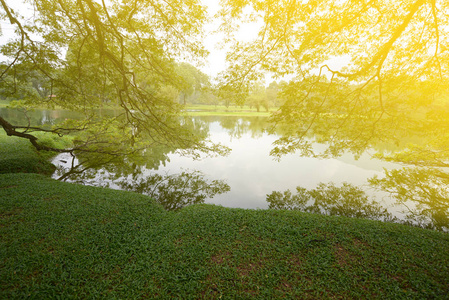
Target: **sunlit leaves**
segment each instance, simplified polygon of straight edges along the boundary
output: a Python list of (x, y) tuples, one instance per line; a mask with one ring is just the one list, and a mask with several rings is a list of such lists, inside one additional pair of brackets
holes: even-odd
[[(443, 97), (448, 80), (448, 51), (444, 51), (449, 35), (447, 25), (449, 16), (445, 1), (408, 0), (404, 1), (239, 1), (228, 0), (223, 2), (231, 8), (232, 14), (225, 8), (221, 14), (226, 24), (244, 19), (245, 11), (252, 12), (262, 24), (258, 35), (248, 43), (236, 43), (228, 57), (230, 61), (229, 70), (221, 77), (222, 85), (240, 91), (247, 89), (251, 80), (268, 72), (273, 76), (294, 75), (295, 79), (283, 89), (280, 97), (285, 103), (278, 114), (273, 118), (276, 124), (291, 128), (286, 131), (286, 137), (277, 141), (276, 154), (294, 152), (295, 148), (303, 152), (304, 139), (316, 135), (318, 140), (329, 145), (328, 154), (337, 155), (349, 150), (357, 154), (379, 142), (388, 140), (395, 142), (401, 137), (407, 135), (423, 134), (423, 127), (434, 132), (439, 127), (446, 127), (447, 120), (438, 124), (429, 119), (423, 121), (432, 123), (432, 127), (422, 126), (422, 117), (435, 109), (435, 103)], [(349, 56), (350, 60), (346, 66), (332, 67), (328, 60)]]
[[(175, 0), (159, 1), (128, 0), (98, 1), (88, 0), (74, 1), (60, 0), (56, 1), (37, 0), (30, 1), (36, 11), (31, 21), (19, 17), (15, 19), (7, 3), (2, 3), (3, 10), (8, 13), (2, 17), (18, 28), (16, 40), (2, 46), (1, 51), (8, 59), (2, 67), (1, 95), (25, 99), (27, 105), (59, 107), (80, 112), (86, 117), (82, 123), (65, 129), (65, 133), (76, 132), (76, 145), (67, 151), (82, 153), (101, 153), (96, 162), (113, 159), (120, 154), (124, 155), (141, 151), (157, 144), (167, 145), (184, 150), (212, 151), (218, 147), (206, 145), (204, 138), (192, 132), (177, 116), (181, 108), (173, 96), (173, 90), (181, 90), (186, 88), (181, 75), (176, 72), (177, 60), (188, 60), (193, 63), (201, 62), (207, 53), (201, 42), (206, 15), (205, 8), (198, 0), (184, 1)], [(106, 107), (113, 107), (118, 112), (113, 116), (94, 113), (95, 108), (101, 110)], [(36, 87), (30, 86), (30, 81), (37, 81)]]

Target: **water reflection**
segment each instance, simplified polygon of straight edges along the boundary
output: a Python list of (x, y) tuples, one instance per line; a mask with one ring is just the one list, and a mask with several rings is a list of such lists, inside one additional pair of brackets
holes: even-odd
[(394, 206), (400, 208), (402, 215), (401, 219), (392, 215), (386, 207), (380, 204), (374, 197), (369, 195), (359, 187), (345, 183), (339, 188), (333, 183), (326, 184), (321, 182), (316, 189), (308, 189), (298, 186), (295, 194), (288, 190), (282, 192), (274, 191), (266, 197), (270, 209), (284, 209), (330, 215), (334, 215), (394, 222), (442, 231), (449, 232), (449, 175), (441, 170), (433, 168), (405, 168), (399, 169), (385, 170), (385, 177), (376, 176), (368, 179), (369, 183), (380, 191), (389, 193), (394, 201)]
[(67, 118), (79, 118), (82, 116), (74, 112), (63, 110), (33, 110), (29, 111), (24, 109), (14, 109), (0, 108), (0, 113), (3, 118), (7, 120), (12, 124), (18, 124), (26, 126), (26, 125), (35, 126), (47, 125), (50, 126), (56, 124), (57, 122)]
[(374, 177), (369, 180), (372, 185), (383, 191), (389, 192), (396, 200), (396, 204), (402, 207), (405, 215), (405, 222), (418, 225), (423, 227), (446, 231), (449, 231), (449, 174), (441, 169), (435, 168), (402, 168), (404, 169), (385, 170), (385, 178)]
[[(65, 165), (57, 170), (58, 179), (63, 180), (80, 180), (81, 177), (86, 181), (86, 177), (97, 178), (95, 174), (100, 173), (114, 174), (115, 179), (130, 175), (135, 176), (142, 173), (146, 170), (157, 170), (170, 162), (169, 154), (182, 153), (188, 156), (190, 149), (181, 148), (158, 143), (154, 143), (152, 146), (137, 150), (127, 155), (105, 155), (101, 152), (76, 152), (76, 158), (70, 158), (71, 163)], [(187, 117), (181, 120), (182, 125), (186, 128), (195, 132), (196, 137), (202, 140), (206, 140), (209, 130), (207, 123), (201, 120)]]
[[(297, 153), (284, 155), (277, 161), (268, 155), (275, 144), (289, 129), (281, 126), (269, 131), (270, 124), (265, 117), (232, 117), (210, 116), (205, 117), (185, 117), (182, 122), (197, 132), (200, 137), (229, 147), (233, 151), (226, 157), (188, 157), (178, 154), (188, 149), (178, 149), (161, 145), (155, 145), (126, 157), (107, 158), (101, 155), (89, 153), (77, 153), (77, 157), (57, 157), (54, 162), (60, 167), (54, 177), (65, 176), (66, 180), (86, 184), (130, 190), (157, 197), (167, 209), (176, 209), (186, 205), (201, 202), (217, 204), (229, 207), (254, 208), (297, 209), (310, 212), (368, 218), (379, 220), (402, 222), (449, 232), (449, 176), (447, 168), (405, 166), (386, 161), (386, 157), (371, 159), (376, 152), (395, 153), (407, 151), (407, 143), (422, 143), (421, 137), (405, 137), (392, 144), (384, 143), (374, 145), (355, 159), (353, 153), (345, 153), (341, 156), (323, 159), (301, 156)], [(76, 117), (63, 111), (36, 111), (28, 114), (32, 122), (52, 124), (62, 119)], [(323, 153), (328, 147), (312, 141), (321, 138), (317, 135), (308, 137), (306, 150)], [(9, 118), (21, 118), (2, 108), (2, 117), (7, 113)], [(377, 190), (364, 189), (369, 180), (370, 185)], [(182, 186), (188, 186), (182, 197)], [(184, 170), (198, 170), (190, 174)], [(296, 190), (296, 193), (281, 191)], [(419, 162), (418, 157), (411, 157)]]
[[(67, 119), (83, 119), (84, 115), (80, 113), (72, 111), (66, 110), (59, 110), (39, 109), (27, 110), (23, 108), (18, 109), (0, 108), (0, 115), (9, 122), (13, 124), (36, 126), (46, 125), (50, 126), (61, 122)], [(94, 114), (100, 116), (116, 116), (120, 114), (120, 110), (116, 109), (97, 109), (92, 111)]]
[(250, 133), (251, 138), (256, 139), (262, 137), (267, 130), (267, 118), (265, 117), (238, 118), (234, 117), (216, 117), (214, 118), (207, 118), (211, 121), (218, 121), (221, 127), (226, 130), (230, 137), (238, 139), (241, 139), (245, 134)]
[(188, 205), (204, 203), (207, 198), (212, 198), (216, 195), (225, 193), (230, 191), (230, 187), (222, 180), (214, 180), (210, 181), (206, 180), (204, 174), (198, 171), (184, 172), (180, 174), (163, 175), (155, 174), (141, 178), (123, 179), (116, 183), (122, 189), (139, 193), (145, 194), (157, 200), (165, 209), (170, 211), (179, 209)]
[(369, 199), (368, 195), (360, 188), (345, 182), (341, 187), (337, 187), (334, 183), (324, 184), (326, 183), (320, 183), (317, 188), (308, 190), (300, 186), (296, 187), (296, 193), (294, 194), (289, 190), (282, 192), (274, 191), (266, 197), (270, 209), (282, 209), (297, 210), (314, 213), (369, 219), (386, 221), (391, 222), (397, 220), (387, 209), (375, 201)]

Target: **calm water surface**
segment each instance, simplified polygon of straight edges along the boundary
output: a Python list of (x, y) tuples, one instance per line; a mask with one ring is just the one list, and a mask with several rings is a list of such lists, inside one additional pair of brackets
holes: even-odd
[[(351, 154), (347, 154), (337, 159), (320, 159), (305, 157), (293, 154), (284, 156), (279, 162), (269, 155), (273, 142), (280, 136), (264, 133), (255, 135), (252, 129), (237, 136), (230, 134), (229, 130), (222, 127), (219, 121), (214, 121), (209, 124), (211, 141), (219, 142), (229, 147), (233, 151), (226, 157), (207, 158), (197, 161), (174, 154), (169, 155), (170, 161), (160, 166), (158, 172), (178, 173), (185, 169), (201, 171), (214, 179), (223, 179), (230, 185), (231, 191), (225, 194), (218, 195), (206, 202), (228, 207), (251, 208), (268, 208), (265, 196), (273, 191), (293, 190), (299, 185), (306, 188), (315, 188), (319, 182), (333, 182), (337, 184), (347, 182), (357, 185), (367, 185), (366, 179), (375, 175), (383, 176), (383, 168), (393, 168), (398, 166), (371, 158), (366, 152), (359, 160), (355, 160)], [(239, 119), (239, 124), (252, 121), (251, 118)], [(314, 146), (318, 148), (322, 145), (318, 144)]]
[[(298, 185), (308, 189), (314, 188), (321, 182), (326, 183), (333, 182), (337, 185), (346, 182), (359, 186), (363, 186), (368, 195), (375, 196), (378, 201), (396, 216), (400, 216), (399, 209), (392, 205), (394, 201), (385, 194), (368, 188), (366, 179), (375, 176), (383, 177), (383, 169), (399, 168), (398, 165), (371, 158), (370, 153), (364, 153), (357, 161), (350, 153), (338, 158), (326, 159), (303, 157), (296, 154), (285, 155), (278, 161), (268, 154), (273, 147), (273, 143), (279, 136), (275, 134), (269, 134), (263, 129), (267, 124), (267, 118), (261, 117), (193, 117), (198, 121), (202, 121), (209, 130), (210, 141), (222, 143), (231, 149), (231, 153), (224, 157), (207, 157), (197, 160), (170, 152), (166, 161), (160, 162), (158, 167), (154, 169), (142, 168), (142, 176), (154, 174), (178, 174), (184, 171), (201, 171), (207, 179), (212, 180), (218, 179), (223, 180), (231, 187), (229, 192), (205, 200), (209, 203), (236, 208), (267, 209), (266, 195), (274, 191), (294, 190)], [(44, 110), (28, 113), (34, 125), (53, 124), (60, 119), (78, 117), (74, 113), (67, 111), (55, 111)], [(109, 173), (100, 169), (88, 184), (106, 186), (117, 189), (121, 188), (115, 181), (108, 178)], [(11, 122), (19, 122), (24, 116), (12, 110), (1, 109), (0, 113)], [(53, 163), (62, 167), (69, 165), (69, 159), (65, 153), (54, 158)], [(315, 149), (324, 148), (321, 144), (314, 144)]]

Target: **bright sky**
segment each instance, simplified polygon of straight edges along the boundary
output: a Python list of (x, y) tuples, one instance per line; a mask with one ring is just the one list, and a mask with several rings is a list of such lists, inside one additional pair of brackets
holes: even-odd
[[(33, 15), (33, 11), (32, 7), (28, 4), (24, 4), (23, 1), (19, 0), (15, 0), (11, 1), (12, 0), (8, 0), (4, 2), (6, 2), (8, 6), (10, 6), (13, 10), (18, 11), (19, 11), (22, 16), (30, 17), (30, 19)], [(0, 43), (1, 45), (5, 44), (14, 33), (14, 31), (16, 27), (9, 22), (9, 20), (1, 20), (0, 23), (0, 30), (1, 28), (0, 37)], [(1, 9), (2, 13), (5, 10)]]
[(219, 72), (224, 70), (226, 66), (225, 60), (226, 56), (226, 51), (218, 49), (219, 44), (223, 37), (221, 34), (213, 33), (218, 27), (220, 25), (220, 21), (212, 17), (218, 12), (220, 7), (219, 0), (202, 0), (202, 3), (208, 7), (209, 19), (213, 21), (206, 28), (206, 38), (204, 42), (205, 47), (210, 53), (207, 65), (201, 68), (204, 73), (208, 75), (212, 78), (216, 76)]
[[(208, 64), (204, 67), (201, 68), (203, 72), (213, 78), (221, 71), (225, 70), (226, 66), (226, 50), (219, 48), (219, 44), (224, 38), (223, 34), (214, 33), (218, 28), (220, 24), (220, 19), (212, 17), (220, 10), (219, 0), (201, 0), (203, 4), (208, 7), (209, 19), (213, 21), (206, 26), (206, 38), (204, 44), (206, 48), (210, 53), (208, 60)], [(236, 33), (235, 37), (242, 41), (248, 41), (256, 35), (257, 35), (260, 25), (253, 23), (251, 24), (246, 24)]]

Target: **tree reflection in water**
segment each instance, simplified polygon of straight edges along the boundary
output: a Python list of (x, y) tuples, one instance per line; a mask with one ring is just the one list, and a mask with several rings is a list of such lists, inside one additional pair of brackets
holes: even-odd
[(388, 192), (395, 199), (395, 205), (403, 209), (404, 218), (400, 219), (395, 217), (374, 199), (370, 199), (366, 193), (359, 187), (346, 183), (339, 187), (332, 183), (326, 184), (320, 183), (316, 189), (308, 190), (298, 185), (295, 195), (289, 190), (282, 192), (274, 191), (266, 197), (270, 209), (279, 209), (298, 210), (306, 212), (368, 219), (399, 223), (442, 231), (449, 231), (449, 175), (440, 170), (420, 168), (403, 168), (405, 169), (385, 170), (385, 178), (372, 178), (368, 180), (371, 185), (379, 190)]
[(397, 219), (378, 203), (373, 200), (370, 201), (365, 192), (361, 188), (345, 182), (341, 187), (337, 187), (334, 183), (325, 184), (321, 182), (316, 189), (308, 190), (299, 186), (296, 189), (296, 195), (289, 190), (283, 192), (275, 191), (267, 195), (267, 201), (270, 209), (281, 209), (298, 210), (306, 212), (317, 213), (329, 215), (343, 216), (386, 221), (394, 221)]
[(179, 174), (164, 175), (156, 174), (143, 178), (132, 180), (124, 179), (118, 183), (121, 189), (135, 192), (145, 194), (157, 200), (165, 209), (170, 211), (179, 209), (188, 205), (204, 203), (207, 198), (230, 191), (230, 186), (221, 180), (207, 181), (202, 173), (198, 171), (192, 172), (183, 172)]
[[(344, 153), (351, 153), (357, 156), (367, 150), (377, 152), (376, 158), (405, 165), (405, 169), (385, 170), (385, 176), (370, 179), (369, 183), (377, 189), (391, 194), (397, 206), (402, 209), (405, 217), (396, 221), (449, 232), (449, 152), (447, 148), (449, 137), (448, 133), (449, 106), (439, 107), (432, 107), (433, 113), (419, 116), (438, 116), (425, 121), (407, 123), (405, 118), (395, 118), (399, 126), (393, 126), (391, 122), (376, 122), (377, 129), (365, 134), (358, 132), (370, 127), (357, 126), (370, 119), (353, 116), (347, 119), (332, 113), (316, 115), (316, 120), (306, 129), (298, 124), (313, 116), (305, 112), (307, 107), (298, 115), (298, 97), (287, 97), (286, 106), (272, 117), (273, 124), (263, 117), (224, 117), (218, 116), (196, 117), (186, 117), (181, 120), (185, 126), (195, 131), (199, 139), (207, 140), (210, 124), (219, 123), (231, 138), (239, 139), (248, 133), (253, 137), (259, 137), (268, 132), (278, 138), (271, 153), (277, 158), (289, 152), (312, 157), (337, 157)], [(145, 193), (157, 198), (167, 209), (176, 209), (184, 205), (205, 201), (203, 195), (219, 194), (229, 191), (229, 186), (222, 182), (212, 181), (210, 188), (203, 186), (208, 182), (202, 175), (195, 172), (191, 174), (189, 179), (186, 174), (170, 175), (152, 175), (146, 177), (150, 170), (156, 171), (169, 162), (169, 155), (178, 152), (189, 152), (186, 148), (167, 147), (161, 144), (156, 144), (151, 147), (136, 152), (132, 155), (111, 157), (93, 153), (83, 152), (76, 153), (76, 159), (71, 157), (63, 158), (68, 163), (58, 169), (54, 177), (84, 184), (120, 188), (119, 182), (132, 177), (134, 188), (124, 182), (122, 188)], [(274, 192), (268, 196), (270, 208), (282, 208), (330, 214), (386, 220), (391, 220), (391, 215), (384, 214), (385, 209), (362, 193), (360, 189), (346, 185), (339, 188), (332, 184), (322, 185), (313, 190), (298, 189), (296, 195), (289, 191), (283, 193)], [(27, 113), (33, 124), (53, 124), (67, 117), (74, 118), (73, 112), (63, 111), (36, 111)], [(1, 114), (16, 122), (23, 121), (23, 114), (11, 110), (1, 109)], [(312, 145), (319, 142), (328, 147), (321, 153), (314, 152)], [(187, 197), (182, 200), (180, 195), (182, 187), (189, 184), (192, 189), (184, 189)], [(156, 189), (150, 184), (161, 181)], [(349, 122), (347, 126), (337, 125), (339, 120), (345, 124)], [(169, 203), (178, 198), (179, 205)], [(413, 130), (406, 130), (411, 124), (415, 126)], [(77, 164), (69, 166), (75, 159)], [(198, 192), (197, 196), (193, 196), (194, 191)], [(298, 91), (296, 85), (292, 91)], [(195, 185), (191, 180), (198, 180)], [(302, 130), (299, 136), (297, 130)]]
[[(352, 153), (356, 158), (366, 151), (377, 151), (376, 158), (404, 165), (404, 169), (386, 171), (384, 179), (373, 178), (370, 183), (379, 189), (388, 192), (395, 198), (396, 203), (407, 209), (405, 222), (425, 227), (448, 231), (449, 227), (449, 196), (447, 191), (449, 159), (449, 111), (447, 83), (447, 76), (428, 78), (412, 75), (408, 70), (401, 74), (397, 71), (383, 73), (387, 76), (381, 81), (379, 67), (377, 75), (366, 80), (364, 84), (354, 79), (346, 80), (335, 72), (330, 78), (324, 74), (314, 75), (305, 72), (295, 80), (283, 85), (279, 93), (279, 100), (283, 103), (278, 112), (271, 117), (275, 127), (283, 129), (281, 137), (275, 141), (271, 154), (277, 158), (294, 153), (304, 156), (323, 158), (338, 157), (346, 153)], [(318, 142), (324, 146), (317, 151), (312, 146)], [(363, 71), (360, 76), (367, 76)]]
[(152, 147), (141, 149), (128, 155), (105, 156), (101, 153), (77, 152), (75, 157), (68, 157), (62, 160), (64, 164), (60, 165), (54, 175), (57, 179), (88, 185), (122, 189), (148, 195), (164, 206), (168, 210), (176, 210), (188, 205), (202, 203), (208, 198), (230, 191), (229, 185), (222, 180), (208, 180), (204, 174), (198, 171), (161, 175), (157, 173), (158, 168), (170, 161), (169, 155), (175, 153), (181, 154), (195, 158), (200, 157), (200, 152), (204, 156), (227, 155), (228, 149), (218, 144), (212, 144), (208, 139), (209, 123), (201, 119), (186, 116), (180, 119), (181, 124), (195, 133), (197, 139), (203, 142), (204, 148), (209, 148), (210, 152), (203, 152), (199, 149), (185, 145), (171, 146), (155, 143)]
[(204, 203), (207, 198), (211, 198), (216, 195), (225, 193), (230, 191), (230, 187), (224, 180), (208, 180), (202, 172), (198, 171), (185, 171), (179, 174), (167, 174), (163, 175), (154, 173), (148, 175), (147, 172), (137, 172), (133, 174), (113, 173), (103, 168), (101, 169), (89, 169), (79, 173), (72, 173), (67, 179), (71, 182), (87, 185), (131, 191), (147, 195), (154, 199), (166, 209), (171, 211), (179, 209), (189, 205)]
[(416, 224), (422, 227), (445, 231), (449, 231), (449, 175), (440, 169), (434, 168), (402, 168), (404, 169), (385, 170), (385, 178), (380, 179), (376, 177), (369, 179), (370, 184), (379, 189), (388, 192), (396, 199), (396, 203), (405, 207), (406, 223)]

